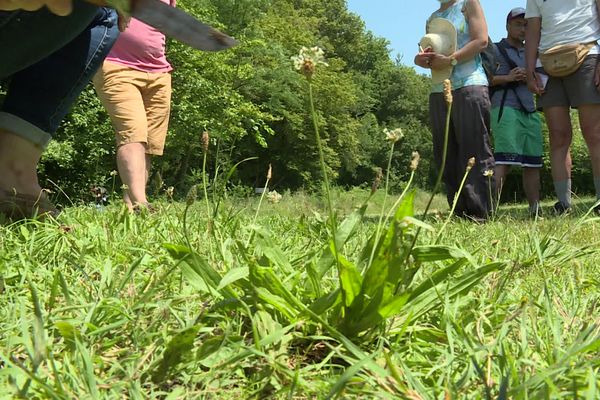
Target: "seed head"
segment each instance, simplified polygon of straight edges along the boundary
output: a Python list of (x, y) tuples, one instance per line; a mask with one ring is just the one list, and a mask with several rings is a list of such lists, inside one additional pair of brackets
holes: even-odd
[(485, 177), (492, 177), (494, 175), (494, 171), (490, 169), (483, 171), (484, 178)]
[(375, 178), (372, 185), (371, 189), (371, 193), (375, 193), (377, 191), (383, 177), (383, 173), (382, 169), (378, 167), (378, 168), (375, 169)]
[(208, 152), (209, 144), (209, 135), (208, 131), (204, 130), (201, 137), (201, 145), (204, 153), (206, 153)]
[(471, 157), (468, 161), (467, 167), (467, 171), (470, 171), (475, 165), (476, 161), (475, 157)]
[(448, 105), (452, 104), (453, 100), (452, 91), (452, 85), (450, 80), (446, 79), (443, 83), (443, 91), (445, 100)]
[(197, 185), (193, 185), (190, 189), (186, 197), (186, 203), (189, 207), (190, 206), (196, 201), (197, 197), (197, 192), (198, 190)]
[(267, 174), (267, 180), (271, 180), (272, 176), (272, 167), (270, 163), (269, 166)]
[(294, 68), (305, 76), (306, 78), (311, 79), (316, 72), (316, 70), (319, 65), (328, 66), (328, 65), (325, 61), (324, 52), (321, 48), (317, 47), (308, 48), (306, 47), (302, 47), (298, 55), (290, 58), (294, 64)]
[(413, 171), (415, 171), (418, 167), (420, 160), (420, 155), (417, 151), (413, 151), (415, 152), (412, 152), (412, 157), (410, 165), (410, 169)]

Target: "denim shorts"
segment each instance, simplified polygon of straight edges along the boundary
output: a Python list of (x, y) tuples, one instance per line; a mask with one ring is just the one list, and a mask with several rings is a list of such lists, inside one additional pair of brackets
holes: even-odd
[(50, 13), (45, 9), (33, 12), (17, 11), (11, 12), (0, 12), (0, 46), (4, 55), (0, 67), (0, 79), (8, 78), (7, 95), (0, 109), (0, 128), (22, 137), (41, 147), (45, 147), (62, 120), (104, 59), (118, 37), (117, 14), (113, 9), (95, 7), (84, 2), (77, 1), (71, 14), (66, 17), (60, 17)]

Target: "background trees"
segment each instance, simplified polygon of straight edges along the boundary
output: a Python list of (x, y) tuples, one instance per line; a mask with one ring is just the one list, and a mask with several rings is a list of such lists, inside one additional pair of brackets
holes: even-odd
[[(392, 168), (393, 186), (397, 187), (407, 178), (411, 151), (417, 150), (423, 155), (417, 183), (427, 189), (431, 180), (431, 146), (427, 120), (428, 78), (390, 57), (386, 40), (373, 35), (358, 16), (348, 11), (345, 0), (181, 0), (178, 5), (207, 22), (238, 38), (242, 45), (219, 54), (196, 52), (172, 40), (168, 45), (168, 56), (175, 68), (172, 116), (165, 156), (156, 163), (153, 181), (157, 192), (172, 185), (180, 195), (201, 177), (202, 152), (200, 146), (200, 136), (205, 129), (211, 136), (210, 173), (228, 170), (228, 166), (249, 157), (258, 157), (239, 168), (231, 183), (249, 187), (262, 183), (269, 164), (273, 166), (273, 186), (279, 189), (315, 188), (321, 179), (317, 153), (307, 108), (306, 81), (292, 69), (291, 57), (303, 46), (318, 46), (324, 49), (329, 65), (317, 75), (314, 84), (320, 127), (326, 143), (325, 151), (334, 183), (345, 187), (370, 184), (377, 168), (385, 167), (387, 145), (384, 141), (383, 128), (403, 127), (405, 138), (397, 148)], [(43, 160), (41, 174), (72, 198), (85, 198), (91, 185), (120, 186), (110, 172), (115, 169), (113, 135), (108, 118), (90, 86), (61, 127)], [(576, 135), (575, 155), (579, 189), (591, 189), (591, 174), (580, 135)], [(505, 192), (512, 198), (519, 189), (519, 180), (516, 176), (513, 184), (507, 183)]]

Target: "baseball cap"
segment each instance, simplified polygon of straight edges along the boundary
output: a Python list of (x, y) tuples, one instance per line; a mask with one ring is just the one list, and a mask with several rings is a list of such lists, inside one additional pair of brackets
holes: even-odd
[(525, 9), (521, 7), (516, 7), (518, 8), (514, 8), (508, 13), (507, 18), (507, 22), (511, 21), (513, 19), (521, 17), (524, 17), (526, 13), (526, 11)]

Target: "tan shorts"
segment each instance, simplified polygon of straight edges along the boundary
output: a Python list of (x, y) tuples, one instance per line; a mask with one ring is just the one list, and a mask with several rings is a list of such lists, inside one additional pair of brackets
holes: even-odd
[(562, 78), (550, 77), (545, 89), (544, 93), (540, 98), (540, 104), (542, 108), (557, 107), (578, 107), (582, 105), (587, 105), (600, 104), (600, 89), (595, 86), (594, 79), (597, 64), (600, 62), (600, 55), (588, 55), (579, 69), (574, 73), (568, 76)]
[(132, 143), (144, 143), (146, 147), (146, 153), (153, 155), (162, 155), (168, 128), (170, 112), (171, 88), (171, 73), (150, 73), (137, 70), (115, 63), (104, 61), (102, 68), (94, 75), (93, 82), (99, 97), (109, 114), (115, 129), (117, 146)]

